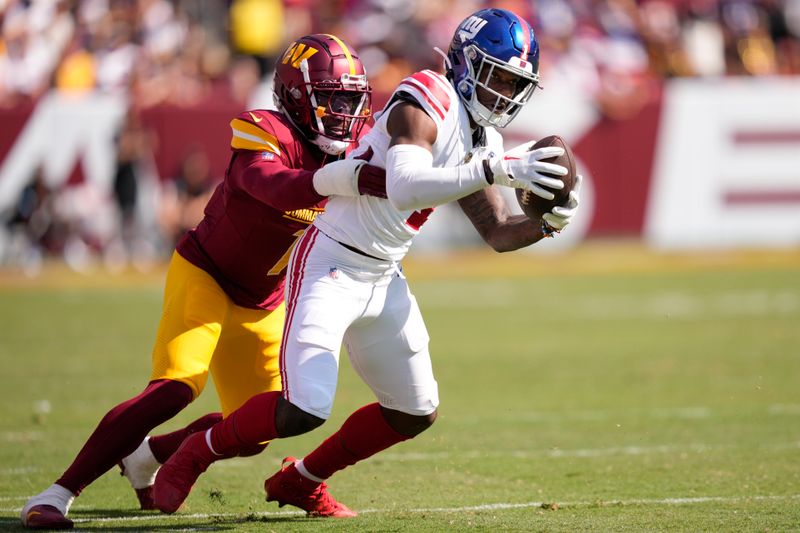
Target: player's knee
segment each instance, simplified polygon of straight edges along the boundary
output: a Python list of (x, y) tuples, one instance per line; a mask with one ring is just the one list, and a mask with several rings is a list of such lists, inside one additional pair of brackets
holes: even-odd
[(438, 410), (426, 415), (413, 415), (406, 413), (381, 407), (382, 414), (389, 425), (396, 431), (402, 435), (410, 437), (414, 437), (432, 426), (437, 417)]
[(241, 457), (249, 457), (257, 455), (263, 451), (267, 446), (268, 443), (263, 443), (261, 444), (252, 445), (246, 446), (248, 445), (243, 446), (239, 451), (238, 456)]
[(155, 402), (157, 402), (161, 410), (172, 414), (173, 416), (182, 410), (193, 401), (193, 393), (191, 388), (184, 383), (172, 380), (152, 381), (145, 390), (142, 396), (149, 396)]
[(181, 382), (166, 379), (150, 382), (143, 392), (136, 397), (116, 407), (113, 411), (135, 412), (139, 418), (153, 418), (152, 423), (157, 425), (173, 417), (185, 408), (193, 399), (193, 393), (189, 386)]
[(326, 420), (306, 412), (282, 398), (279, 398), (276, 410), (275, 421), (275, 427), (278, 434), (281, 438), (294, 436), (306, 433), (322, 425)]

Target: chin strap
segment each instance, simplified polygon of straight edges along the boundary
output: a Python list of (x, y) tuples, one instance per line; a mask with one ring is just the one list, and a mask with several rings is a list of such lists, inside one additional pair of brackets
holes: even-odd
[(332, 139), (322, 135), (317, 135), (315, 139), (311, 141), (311, 142), (319, 147), (324, 153), (331, 155), (340, 155), (345, 152), (350, 143), (344, 141)]
[(434, 46), (433, 48), (435, 52), (442, 56), (446, 70), (452, 70), (452, 65), (450, 60), (446, 54), (438, 47)]

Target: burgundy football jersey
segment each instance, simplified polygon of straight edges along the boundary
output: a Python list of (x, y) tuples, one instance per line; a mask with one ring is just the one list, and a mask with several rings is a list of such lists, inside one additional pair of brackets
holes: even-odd
[(190, 262), (209, 273), (237, 306), (273, 310), (283, 299), (285, 271), (293, 245), (323, 207), (326, 200), (313, 189), (312, 175), (323, 163), (323, 154), (307, 141), (282, 114), (273, 111), (258, 110), (244, 112), (231, 121), (232, 135), (231, 147), (233, 152), (224, 180), (216, 189), (205, 209), (204, 219), (181, 239), (176, 250)]

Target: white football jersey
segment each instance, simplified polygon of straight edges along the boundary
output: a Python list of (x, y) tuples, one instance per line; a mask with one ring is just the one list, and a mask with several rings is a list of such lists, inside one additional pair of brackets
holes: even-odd
[[(428, 70), (423, 70), (403, 79), (390, 100), (391, 104), (376, 116), (376, 125), (361, 140), (358, 148), (348, 157), (358, 157), (372, 150), (372, 156), (368, 158), (370, 164), (385, 168), (390, 139), (386, 126), (390, 109), (403, 100), (395, 100), (396, 93), (404, 93), (412, 97), (435, 122), (437, 129), (436, 140), (432, 147), (433, 167), (453, 167), (463, 164), (473, 147), (468, 111), (463, 105), (454, 88), (444, 75)], [(399, 211), (389, 200), (364, 195), (355, 197), (333, 196), (329, 198), (324, 212), (316, 217), (314, 224), (325, 234), (338, 241), (347, 244), (375, 257), (396, 261), (401, 260), (409, 250), (412, 240), (433, 210), (433, 207), (416, 211)], [(486, 128), (486, 144), (498, 153), (503, 153), (502, 138), (497, 130)]]

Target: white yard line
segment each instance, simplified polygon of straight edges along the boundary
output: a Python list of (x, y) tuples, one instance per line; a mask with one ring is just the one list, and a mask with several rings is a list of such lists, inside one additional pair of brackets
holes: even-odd
[[(687, 505), (714, 502), (715, 503), (733, 503), (749, 501), (777, 501), (800, 500), (800, 494), (793, 495), (764, 495), (721, 497), (690, 497), (682, 498), (611, 500), (593, 501), (551, 502), (505, 503), (485, 504), (473, 506), (446, 508), (426, 508), (410, 509), (409, 512), (423, 513), (428, 512), (440, 512), (444, 513), (453, 512), (495, 510), (524, 508), (549, 507), (556, 504), (559, 508), (574, 507), (583, 507), (613, 505)], [(359, 513), (374, 512), (386, 512), (379, 510), (364, 510)]]
[[(492, 457), (511, 457), (520, 459), (537, 458), (586, 458), (622, 455), (634, 456), (667, 453), (707, 453), (715, 450), (736, 448), (735, 445), (694, 443), (679, 445), (625, 446), (620, 446), (604, 448), (568, 449), (555, 448), (544, 450), (503, 450), (451, 452), (446, 451), (438, 452), (417, 452), (401, 453), (385, 452), (380, 455), (380, 459), (384, 461), (424, 461), (454, 459), (478, 459)], [(759, 451), (800, 449), (800, 441), (771, 444), (759, 447)]]
[[(728, 412), (705, 406), (687, 406), (683, 407), (639, 409), (572, 410), (568, 408), (563, 411), (522, 411), (505, 415), (499, 415), (492, 419), (507, 422), (528, 422), (532, 423), (547, 422), (580, 421), (590, 422), (616, 420), (624, 421), (631, 418), (641, 419), (648, 418), (663, 420), (667, 419), (688, 420), (703, 420), (715, 417)], [(800, 416), (800, 404), (773, 404), (757, 410), (767, 416)], [(472, 421), (483, 422), (478, 417)]]
[[(689, 505), (708, 503), (731, 503), (755, 501), (789, 501), (800, 500), (800, 493), (791, 495), (760, 495), (723, 497), (719, 496), (668, 498), (656, 499), (621, 499), (581, 501), (505, 503), (502, 502), (469, 506), (398, 509), (363, 509), (357, 511), (361, 514), (444, 513), (475, 512), (514, 509), (537, 508), (551, 508), (557, 504), (557, 508), (609, 506), (613, 505), (628, 506), (634, 505), (653, 506), (666, 506)], [(272, 517), (301, 516), (305, 514), (300, 511), (264, 511), (262, 512), (225, 513), (200, 513), (167, 515), (156, 514), (110, 517), (72, 518), (76, 524), (91, 523), (104, 523), (146, 521), (166, 521), (219, 518)], [(11, 511), (3, 508), (3, 512)]]
[(42, 431), (2, 431), (0, 434), (0, 441), (14, 443), (25, 443), (43, 440), (44, 435)]
[(39, 471), (39, 467), (34, 466), (30, 465), (32, 466), (16, 467), (0, 469), (0, 476), (4, 476), (19, 475), (28, 474)]
[[(614, 320), (633, 318), (705, 319), (709, 317), (735, 317), (797, 314), (800, 310), (800, 293), (794, 288), (779, 289), (765, 289), (731, 290), (701, 294), (681, 290), (665, 291), (636, 295), (621, 293), (595, 294), (589, 293), (575, 296), (571, 302), (571, 319)], [(421, 301), (422, 308), (453, 309), (520, 306), (531, 305), (527, 294), (516, 293), (505, 284), (485, 288), (487, 292), (476, 297), (475, 289), (461, 293), (451, 290), (429, 291)]]

